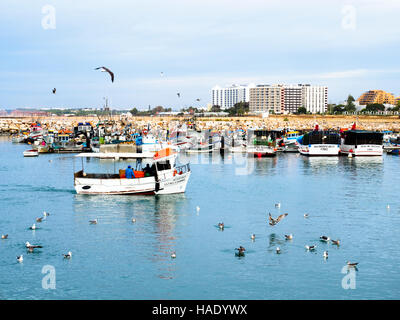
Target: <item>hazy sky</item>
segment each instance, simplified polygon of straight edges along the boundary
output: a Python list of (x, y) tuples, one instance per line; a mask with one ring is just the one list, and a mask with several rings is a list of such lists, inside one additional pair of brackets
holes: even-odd
[[(148, 0), (144, 1), (122, 0), (103, 1), (99, 0), (0, 0), (0, 109), (19, 107), (101, 107), (105, 96), (109, 97), (112, 107), (127, 108), (135, 107), (142, 108), (159, 105), (176, 109), (193, 105), (204, 105), (210, 102), (210, 90), (215, 84), (250, 83), (309, 83), (329, 86), (329, 102), (341, 102), (351, 93), (356, 97), (368, 89), (382, 89), (400, 96), (400, 0), (357, 0), (351, 1), (325, 0), (279, 1), (257, 0)], [(55, 29), (44, 29), (42, 24), (54, 26), (42, 10), (47, 4), (55, 8)], [(106, 66), (115, 72), (115, 82), (111, 83), (108, 74), (92, 70), (99, 66)], [(57, 95), (50, 94), (53, 87), (57, 87)]]

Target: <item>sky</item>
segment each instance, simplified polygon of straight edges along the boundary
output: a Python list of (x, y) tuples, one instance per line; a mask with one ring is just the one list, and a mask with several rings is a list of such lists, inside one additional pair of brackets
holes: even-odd
[[(144, 109), (161, 105), (177, 110), (191, 106), (204, 106), (211, 101), (211, 88), (216, 85), (225, 86), (233, 84), (290, 84), (305, 83), (328, 86), (328, 103), (341, 103), (350, 93), (356, 98), (369, 89), (382, 89), (400, 96), (400, 18), (400, 0), (305, 0), (299, 1), (239, 0), (124, 0), (84, 0), (0, 0), (0, 109), (50, 107), (102, 107), (106, 96), (112, 108), (125, 109), (133, 108)], [(115, 73), (115, 80), (112, 84), (109, 75), (93, 69), (105, 65)], [(55, 86), (57, 92), (54, 96), (51, 91)]]

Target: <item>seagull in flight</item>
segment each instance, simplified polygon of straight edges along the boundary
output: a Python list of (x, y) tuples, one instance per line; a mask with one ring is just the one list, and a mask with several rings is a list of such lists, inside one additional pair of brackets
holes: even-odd
[(336, 245), (339, 246), (340, 244), (340, 240), (338, 239), (339, 240), (334, 240), (332, 239), (331, 241), (332, 245)]
[(89, 224), (97, 224), (98, 222), (97, 218), (93, 220), (88, 221), (91, 223)]
[(95, 68), (95, 70), (99, 70), (99, 69), (103, 72), (107, 72), (109, 73), (111, 77), (111, 81), (114, 82), (114, 73), (109, 69), (103, 66), (101, 67)]
[(269, 225), (273, 226), (277, 224), (279, 221), (288, 215), (288, 213), (286, 213), (279, 215), (276, 219), (272, 218), (271, 214), (269, 212)]
[(50, 215), (51, 214), (45, 211), (43, 213), (44, 218), (45, 217), (46, 217)]
[(331, 240), (330, 237), (326, 236), (322, 235), (324, 236), (320, 236), (320, 241), (327, 242)]
[(36, 222), (41, 223), (43, 219), (43, 217), (39, 217), (41, 218), (36, 218)]
[(177, 93), (178, 98), (180, 98), (180, 93)]
[(285, 235), (285, 239), (288, 240), (292, 240), (293, 239), (293, 235), (291, 234), (287, 235)]

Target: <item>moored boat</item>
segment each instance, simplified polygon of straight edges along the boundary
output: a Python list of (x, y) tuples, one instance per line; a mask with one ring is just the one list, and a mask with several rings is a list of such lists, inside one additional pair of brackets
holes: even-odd
[(320, 130), (315, 130), (305, 134), (300, 138), (298, 139), (299, 145), (299, 151), (302, 155), (311, 156), (338, 156), (340, 151), (340, 137), (337, 132)]
[(39, 155), (38, 150), (32, 149), (28, 150), (27, 150), (23, 152), (24, 157), (35, 157)]
[(353, 156), (382, 156), (383, 152), (383, 133), (379, 132), (362, 130), (349, 130), (342, 133), (341, 145), (340, 149), (342, 154), (350, 154)]

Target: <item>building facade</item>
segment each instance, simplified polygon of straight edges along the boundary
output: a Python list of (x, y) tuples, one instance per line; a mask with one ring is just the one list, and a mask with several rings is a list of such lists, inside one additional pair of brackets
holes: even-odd
[(324, 86), (312, 86), (307, 84), (302, 86), (302, 106), (306, 108), (307, 112), (314, 113), (323, 113), (327, 111), (328, 99), (328, 87)]
[(277, 113), (279, 114), (283, 112), (284, 100), (284, 94), (282, 85), (258, 85), (250, 89), (249, 111), (253, 113)]
[(393, 94), (392, 93), (388, 93), (382, 90), (369, 90), (361, 95), (357, 100), (358, 101), (360, 105), (366, 105), (375, 103), (382, 104), (387, 104), (394, 105), (395, 103), (395, 98)]
[(258, 85), (255, 87), (250, 89), (250, 95), (249, 108), (251, 113), (275, 113), (279, 114), (288, 113), (296, 113), (300, 107), (305, 107), (308, 112), (315, 113), (322, 113), (327, 111), (328, 97), (328, 88), (324, 86), (312, 86), (308, 84), (286, 85), (278, 84), (276, 85)]
[(243, 102), (249, 102), (249, 89), (256, 86), (254, 84), (244, 85), (237, 85), (235, 84), (231, 86), (223, 88), (217, 85), (213, 88), (211, 93), (212, 97), (212, 105), (218, 105), (223, 109), (232, 108), (236, 103)]

